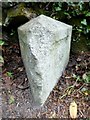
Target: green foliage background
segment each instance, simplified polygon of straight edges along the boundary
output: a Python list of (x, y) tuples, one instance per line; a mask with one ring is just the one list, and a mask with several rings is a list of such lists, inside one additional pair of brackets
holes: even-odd
[(45, 14), (60, 21), (64, 22), (73, 26), (72, 41), (72, 51), (77, 53), (82, 51), (90, 51), (90, 2), (74, 2), (76, 3), (72, 2), (56, 2), (54, 3), (42, 3), (38, 4), (32, 3), (32, 8), (37, 11), (37, 12), (41, 14)]

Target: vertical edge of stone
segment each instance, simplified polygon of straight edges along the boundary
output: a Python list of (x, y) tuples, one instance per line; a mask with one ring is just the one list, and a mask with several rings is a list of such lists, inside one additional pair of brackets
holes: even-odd
[[(40, 89), (42, 89), (42, 85), (39, 85), (43, 82), (41, 80), (41, 83), (39, 83), (41, 78), (40, 79), (40, 75), (37, 71), (37, 60), (33, 53), (33, 50), (32, 52), (30, 48), (30, 44), (28, 45), (25, 41), (21, 40), (23, 39), (23, 35), (27, 40), (27, 34), (25, 34), (25, 29), (23, 27), (19, 27), (18, 30), (19, 42), (21, 50), (21, 55), (23, 59), (23, 61), (25, 68), (26, 72), (29, 82), (31, 90), (33, 94), (34, 101), (33, 101), (36, 107), (37, 106), (41, 106), (45, 103), (42, 102), (41, 94), (42, 90)], [(34, 68), (29, 68), (30, 65), (29, 60), (27, 61), (28, 58), (26, 57), (27, 53), (24, 55), (23, 53), (26, 48), (28, 53), (29, 51), (30, 56), (29, 54), (29, 59), (31, 56), (32, 59), (31, 60)], [(30, 71), (34, 71), (33, 72), (35, 78), (37, 76), (39, 80), (35, 79), (36, 78), (33, 79)], [(27, 63), (27, 64), (24, 63), (28, 62)], [(32, 69), (34, 70), (31, 70)]]
[(65, 65), (65, 67), (63, 71), (64, 71), (68, 64), (69, 60), (70, 52), (71, 42), (72, 30), (72, 26), (70, 25), (65, 24), (67, 25), (67, 31), (68, 39), (67, 37), (68, 41), (68, 44), (67, 42), (68, 46), (68, 54), (67, 52), (68, 56), (67, 61)]
[(68, 36), (69, 42), (69, 55), (70, 53), (71, 42), (72, 30), (72, 26), (70, 25), (68, 25), (68, 32), (69, 38)]

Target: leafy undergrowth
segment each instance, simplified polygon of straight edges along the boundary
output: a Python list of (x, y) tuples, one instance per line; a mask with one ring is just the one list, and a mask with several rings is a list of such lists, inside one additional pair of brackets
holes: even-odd
[(59, 81), (49, 96), (46, 102), (43, 107), (39, 108), (35, 107), (33, 107), (33, 100), (31, 95), (28, 81), (25, 71), (20, 53), (20, 50), (19, 45), (11, 43), (8, 47), (8, 45), (3, 47), (4, 64), (2, 72), (1, 86), (2, 90), (2, 117), (5, 118), (70, 118), (69, 109), (70, 104), (73, 100), (76, 102), (77, 106), (77, 118), (90, 118), (90, 86), (89, 81), (90, 81), (88, 76), (90, 69), (90, 53), (82, 53), (78, 55), (71, 55), (70, 58), (69, 63), (67, 67)]

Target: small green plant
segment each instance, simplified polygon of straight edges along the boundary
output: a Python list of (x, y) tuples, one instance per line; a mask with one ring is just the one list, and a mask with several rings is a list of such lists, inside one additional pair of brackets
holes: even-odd
[(90, 17), (90, 12), (87, 12), (85, 16)]
[[(4, 60), (1, 54), (0, 57), (0, 68), (4, 62)], [(1, 38), (0, 41), (0, 48), (2, 51), (2, 47), (4, 44), (4, 42)]]
[(84, 73), (82, 77), (84, 82), (86, 83), (90, 83), (90, 71), (86, 73)]
[(7, 72), (7, 76), (11, 78), (13, 77), (13, 73), (11, 72)]
[(86, 27), (87, 23), (86, 18), (85, 20), (84, 18), (81, 22), (81, 24), (85, 25)]
[(0, 46), (4, 45), (4, 40), (3, 42), (1, 38), (0, 40)]
[(4, 63), (4, 60), (2, 56), (0, 54), (0, 63)]
[(73, 74), (72, 77), (77, 81), (81, 81), (81, 79), (79, 75)]
[(10, 95), (9, 102), (9, 104), (13, 104), (15, 101), (14, 96)]
[(73, 74), (73, 76), (71, 77), (75, 78), (76, 81), (85, 82), (86, 83), (90, 83), (90, 71), (85, 73), (84, 73), (81, 78), (79, 75)]

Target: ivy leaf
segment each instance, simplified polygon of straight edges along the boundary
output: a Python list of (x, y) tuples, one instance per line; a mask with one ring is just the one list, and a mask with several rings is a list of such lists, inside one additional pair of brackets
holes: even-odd
[(84, 16), (90, 17), (90, 12), (89, 12)]
[(65, 15), (70, 16), (70, 14), (66, 12), (64, 12)]
[(87, 25), (87, 23), (86, 19), (84, 19), (80, 22), (82, 23), (80, 24)]
[(80, 32), (82, 32), (82, 29), (78, 28), (77, 30)]
[(62, 9), (60, 7), (56, 7), (55, 9), (56, 11), (60, 11)]
[(0, 40), (0, 46), (4, 45), (4, 41)]

